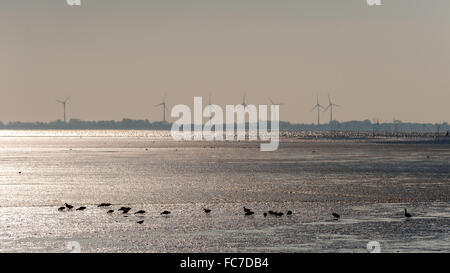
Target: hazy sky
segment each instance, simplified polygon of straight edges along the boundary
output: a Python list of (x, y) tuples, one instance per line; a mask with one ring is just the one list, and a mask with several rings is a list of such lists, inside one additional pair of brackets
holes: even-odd
[[(175, 104), (192, 104), (194, 95), (207, 97), (211, 92), (214, 104), (240, 104), (244, 92), (247, 96), (247, 103), (268, 104), (268, 97), (285, 104), (280, 109), (281, 120), (310, 123), (316, 121), (316, 113), (310, 111), (318, 94), (321, 104), (326, 105), (328, 93), (342, 107), (335, 110), (335, 118), (340, 121), (378, 118), (389, 122), (394, 118), (406, 121), (431, 122), (450, 121), (450, 0), (383, 0), (382, 7), (369, 7), (364, 0), (158, 0), (82, 0), (82, 7), (69, 7), (64, 0), (0, 0), (0, 121), (47, 121), (62, 119), (62, 107), (54, 101), (72, 95), (68, 108), (68, 118), (120, 120), (124, 117), (155, 120), (161, 120), (161, 109), (154, 107), (166, 92), (169, 108)], [(323, 122), (328, 122), (328, 113), (323, 113)]]

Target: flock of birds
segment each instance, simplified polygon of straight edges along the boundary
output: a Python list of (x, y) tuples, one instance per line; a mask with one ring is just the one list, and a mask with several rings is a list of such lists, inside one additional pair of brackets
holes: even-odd
[[(266, 217), (270, 215), (278, 217), (282, 217), (285, 213), (271, 210), (263, 213), (263, 216)], [(64, 206), (58, 208), (58, 211), (73, 210), (74, 206), (73, 206), (65, 202)], [(130, 207), (122, 207), (117, 210), (126, 216), (132, 208)], [(245, 216), (250, 216), (256, 214), (252, 210), (244, 206), (243, 208)], [(107, 208), (113, 205), (110, 203), (101, 203), (96, 207), (100, 207)], [(332, 215), (335, 221), (339, 220), (341, 216), (337, 213), (333, 212)], [(408, 219), (413, 216), (408, 212), (406, 208), (404, 210), (404, 216)], [(147, 212), (144, 210), (139, 210), (133, 213), (136, 215), (142, 215)], [(202, 207), (205, 214), (209, 214), (213, 210), (206, 208)], [(88, 207), (82, 206), (75, 209), (77, 211), (83, 211)], [(165, 210), (159, 214), (162, 215), (168, 215), (172, 212)], [(286, 213), (287, 216), (291, 216), (293, 213), (290, 209)], [(107, 211), (107, 214), (111, 214), (115, 211), (111, 209)], [(143, 224), (145, 220), (140, 220), (140, 221), (135, 222), (139, 224)]]
[[(283, 212), (278, 212), (270, 210), (268, 212), (264, 212), (263, 215), (264, 217), (268, 217), (266, 216), (271, 215), (279, 217), (283, 216), (284, 214)], [(245, 207), (243, 207), (244, 211), (244, 214), (247, 216), (253, 215), (255, 213), (252, 210)], [(288, 216), (292, 215), (293, 214), (291, 210), (289, 210), (286, 214)]]
[[(74, 209), (74, 206), (67, 203), (65, 203), (64, 206), (59, 207), (58, 210), (60, 212), (68, 210), (69, 211)], [(126, 217), (128, 217), (128, 214), (132, 208), (130, 207), (122, 207), (117, 210), (117, 211), (122, 213)], [(97, 207), (102, 208), (108, 208), (112, 206), (112, 204), (110, 203), (102, 203), (98, 205), (97, 206)], [(143, 215), (147, 212), (144, 210), (139, 210), (133, 213), (136, 215)], [(83, 206), (82, 206), (75, 209), (77, 211), (83, 211), (87, 209), (87, 207)], [(168, 215), (172, 212), (166, 210), (160, 213), (162, 215)], [(115, 212), (113, 209), (107, 210), (107, 214), (111, 214)], [(141, 220), (136, 222), (136, 223), (140, 224), (144, 224), (144, 220)]]

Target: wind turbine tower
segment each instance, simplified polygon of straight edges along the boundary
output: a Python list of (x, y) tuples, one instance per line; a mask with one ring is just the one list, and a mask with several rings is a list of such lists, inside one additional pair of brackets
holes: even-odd
[[(207, 104), (208, 107), (213, 108), (213, 106), (211, 100), (211, 92), (209, 95), (208, 106)], [(210, 109), (210, 119), (212, 119), (212, 109)]]
[(339, 107), (339, 105), (333, 103), (331, 100), (330, 96), (328, 94), (329, 105), (323, 110), (325, 111), (329, 109), (330, 109), (330, 124), (332, 123), (333, 119), (333, 108), (334, 106)]
[(315, 110), (317, 107), (317, 125), (320, 125), (320, 110), (325, 108), (323, 106), (319, 104), (318, 95), (317, 97), (317, 102), (315, 106), (313, 107), (311, 111)]
[(64, 111), (64, 123), (66, 123), (66, 105), (68, 101), (70, 98), (70, 96), (68, 97), (63, 101), (59, 100), (56, 101), (59, 103), (63, 105)]
[(163, 122), (166, 122), (165, 112), (167, 108), (166, 103), (166, 95), (164, 95), (163, 100), (160, 104), (155, 105), (155, 107), (162, 106), (163, 108)]
[(245, 107), (244, 108), (248, 106), (246, 103), (246, 95), (244, 92), (243, 101), (241, 105)]

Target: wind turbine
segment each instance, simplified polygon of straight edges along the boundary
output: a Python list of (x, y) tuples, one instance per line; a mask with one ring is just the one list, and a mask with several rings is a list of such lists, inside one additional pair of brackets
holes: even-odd
[(319, 104), (318, 95), (317, 97), (317, 104), (313, 107), (311, 111), (315, 110), (317, 107), (317, 114), (318, 116), (317, 125), (320, 125), (320, 109), (324, 109), (324, 107), (323, 106)]
[(279, 106), (284, 104), (282, 103), (276, 103), (270, 98), (268, 98), (271, 103), (271, 105)]
[(328, 94), (329, 105), (322, 111), (328, 111), (326, 110), (330, 109), (330, 124), (332, 123), (333, 119), (333, 108), (334, 106), (339, 107), (340, 107), (339, 105), (335, 104), (331, 101), (330, 97)]
[(162, 103), (155, 105), (155, 107), (162, 106), (163, 106), (163, 121), (166, 122), (165, 113), (165, 112), (167, 108), (165, 98), (166, 100), (166, 93), (163, 98), (163, 99)]
[(212, 109), (210, 109), (210, 119), (212, 119), (212, 110), (213, 108), (214, 110), (214, 106), (212, 105), (211, 98), (211, 92), (209, 95), (208, 106), (207, 104), (208, 109), (209, 107), (212, 108)]
[(56, 100), (57, 102), (63, 105), (64, 109), (64, 123), (66, 123), (66, 106), (67, 102), (70, 98), (70, 96), (68, 97), (63, 101), (59, 100)]
[(243, 101), (241, 105), (245, 107), (244, 108), (248, 106), (246, 103), (246, 95), (244, 92)]

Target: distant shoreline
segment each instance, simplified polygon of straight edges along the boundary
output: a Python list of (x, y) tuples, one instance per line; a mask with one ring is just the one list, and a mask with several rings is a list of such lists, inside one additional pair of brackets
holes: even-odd
[[(279, 134), (281, 143), (289, 143), (298, 141), (317, 142), (352, 142), (363, 143), (386, 144), (450, 144), (450, 136), (445, 132), (435, 133), (437, 132), (399, 132), (377, 131), (341, 131), (333, 130), (325, 131), (303, 130), (280, 130)], [(151, 139), (154, 137), (165, 139), (172, 139), (170, 130), (150, 129), (97, 129), (92, 128), (88, 129), (0, 129), (0, 138), (21, 137), (92, 137), (128, 137), (147, 138)], [(260, 140), (248, 140), (248, 138), (241, 143), (260, 143)], [(212, 143), (229, 142), (239, 143), (239, 141), (226, 140), (222, 141), (215, 141)], [(196, 141), (192, 140), (187, 142), (210, 142), (208, 141)]]
[[(399, 135), (419, 133), (433, 133), (436, 135), (446, 134), (450, 129), (448, 122), (438, 123), (409, 123), (398, 121), (387, 123), (372, 122), (368, 120), (362, 121), (348, 121), (344, 122), (332, 121), (331, 123), (316, 125), (318, 124), (295, 124), (283, 121), (278, 122), (280, 131), (301, 131), (324, 132), (330, 131), (333, 132), (370, 132), (375, 135), (382, 133), (383, 134)], [(173, 124), (165, 121), (153, 122), (146, 120), (135, 120), (126, 118), (120, 121), (85, 121), (77, 119), (72, 119), (66, 123), (60, 120), (51, 122), (12, 122), (4, 123), (0, 122), (0, 130), (171, 130)], [(270, 131), (270, 122), (268, 122), (268, 127)], [(248, 122), (245, 127), (248, 128)]]

